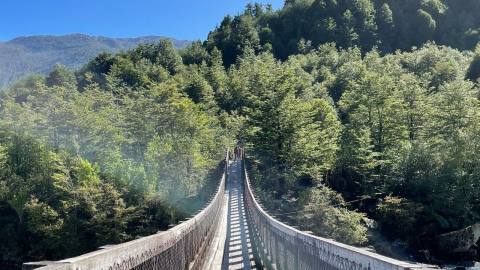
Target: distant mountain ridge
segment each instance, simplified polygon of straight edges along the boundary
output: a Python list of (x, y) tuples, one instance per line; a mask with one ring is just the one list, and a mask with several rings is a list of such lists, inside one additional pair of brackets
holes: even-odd
[(40, 73), (44, 74), (50, 71), (55, 64), (62, 64), (73, 69), (77, 69), (101, 52), (117, 52), (121, 50), (127, 50), (143, 43), (154, 43), (166, 38), (172, 41), (175, 48), (185, 48), (191, 41), (183, 40), (179, 40), (167, 37), (157, 36), (145, 36), (133, 38), (112, 38), (100, 36), (92, 36), (81, 34), (69, 34), (71, 35), (56, 36), (44, 35), (19, 37), (6, 42), (0, 42), (0, 88), (29, 74)]

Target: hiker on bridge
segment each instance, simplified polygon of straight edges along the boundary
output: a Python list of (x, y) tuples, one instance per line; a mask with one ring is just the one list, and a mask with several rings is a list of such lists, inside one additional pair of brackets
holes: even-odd
[(237, 145), (234, 149), (234, 160), (238, 160), (242, 159), (243, 155), (243, 148)]

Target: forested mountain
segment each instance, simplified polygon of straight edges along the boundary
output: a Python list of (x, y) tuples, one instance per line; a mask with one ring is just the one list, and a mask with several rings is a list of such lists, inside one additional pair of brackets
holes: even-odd
[[(356, 245), (368, 245), (387, 255), (398, 255), (388, 246), (382, 245), (378, 235), (401, 246), (421, 261), (438, 262), (442, 259), (478, 259), (480, 252), (475, 245), (465, 254), (447, 254), (436, 243), (437, 236), (480, 222), (480, 45), (474, 46), (474, 31), (480, 27), (476, 16), (477, 1), (431, 1), (425, 0), (393, 1), (287, 1), (283, 9), (276, 11), (260, 5), (249, 5), (244, 13), (234, 18), (227, 17), (205, 42), (195, 42), (179, 51), (167, 40), (143, 45), (116, 54), (102, 53), (74, 72), (58, 64), (45, 76), (33, 76), (11, 85), (0, 97), (0, 263), (17, 263), (23, 260), (56, 259), (92, 250), (101, 245), (121, 242), (162, 229), (190, 210), (184, 205), (199, 205), (211, 186), (226, 147), (238, 142), (246, 147), (252, 181), (263, 205), (287, 222), (325, 237)], [(415, 17), (435, 20), (435, 31), (426, 39), (420, 23), (412, 30)], [(392, 15), (394, 26), (386, 32), (382, 32), (379, 12)], [(350, 40), (340, 29), (350, 28)], [(351, 19), (350, 24), (342, 22), (343, 15)], [(432, 7), (437, 7), (438, 15), (433, 17)]]
[(480, 2), (473, 0), (407, 0), (403, 1), (393, 0), (287, 0), (283, 8), (276, 11), (258, 4), (250, 4), (244, 13), (234, 17), (226, 16), (219, 26), (209, 34), (206, 44), (208, 48), (218, 47), (223, 53), (223, 59), (227, 66), (235, 62), (236, 58), (245, 46), (250, 46), (257, 51), (272, 51), (275, 56), (281, 59), (286, 59), (289, 55), (299, 53), (308, 48), (315, 48), (319, 45), (326, 42), (335, 42), (338, 47), (345, 48), (358, 45), (364, 53), (377, 46), (382, 52), (392, 52), (398, 49), (408, 50), (415, 46), (420, 46), (428, 41), (434, 41), (438, 44), (447, 45), (460, 49), (473, 49), (480, 40)]
[[(54, 64), (61, 64), (73, 69), (79, 68), (101, 52), (116, 52), (129, 49), (143, 43), (150, 43), (159, 41), (162, 37), (154, 36), (131, 38), (119, 38), (97, 37), (79, 34), (62, 36), (37, 36), (19, 37), (7, 42), (0, 42), (0, 88), (11, 82), (19, 79), (29, 74), (35, 73), (46, 74), (51, 71)], [(176, 48), (183, 48), (191, 42), (186, 41), (171, 39)]]

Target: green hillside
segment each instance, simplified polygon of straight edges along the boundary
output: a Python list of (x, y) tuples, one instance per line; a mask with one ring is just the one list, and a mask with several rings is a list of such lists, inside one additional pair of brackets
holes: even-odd
[(382, 52), (393, 52), (398, 49), (408, 50), (415, 46), (418, 47), (428, 41), (433, 41), (438, 44), (447, 45), (461, 50), (474, 48), (480, 38), (480, 2), (473, 0), (314, 0), (286, 0), (284, 8), (276, 10), (256, 4), (249, 5), (244, 13), (234, 17), (226, 16), (219, 26), (211, 32), (206, 43), (208, 48), (216, 47), (222, 50), (225, 63), (230, 66), (245, 46), (250, 46), (256, 50), (270, 50), (281, 59), (285, 59), (290, 55), (298, 53), (309, 47), (315, 48), (319, 45), (326, 42), (335, 42), (338, 47), (347, 48), (353, 46), (359, 46), (365, 52), (377, 46)]
[[(155, 36), (134, 38), (118, 38), (96, 37), (78, 34), (63, 36), (38, 36), (20, 37), (7, 42), (0, 42), (0, 88), (27, 75), (34, 73), (47, 74), (55, 64), (61, 64), (73, 69), (77, 69), (101, 52), (116, 52), (129, 49), (143, 43), (153, 43), (159, 41), (162, 37)], [(171, 39), (176, 48), (183, 48), (191, 42)]]

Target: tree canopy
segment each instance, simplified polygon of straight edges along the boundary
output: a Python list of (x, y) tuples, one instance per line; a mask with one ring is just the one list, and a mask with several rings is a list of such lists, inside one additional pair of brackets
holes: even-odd
[(308, 41), (313, 48), (328, 42), (335, 42), (338, 47), (343, 48), (357, 46), (366, 52), (377, 46), (383, 53), (390, 53), (398, 49), (405, 50), (420, 46), (429, 41), (434, 41), (439, 44), (451, 46), (460, 49), (473, 49), (480, 40), (479, 30), (480, 20), (477, 15), (480, 11), (480, 4), (474, 0), (411, 0), (405, 1), (383, 0), (293, 0), (285, 2), (284, 7), (278, 10), (272, 10), (270, 6), (254, 5), (246, 8), (245, 12), (235, 17), (227, 16), (215, 30), (211, 31), (205, 44), (207, 49), (211, 50), (215, 47), (222, 51), (224, 63), (228, 66), (235, 62), (237, 57), (242, 54), (243, 48), (250, 47), (256, 50), (272, 51), (277, 58), (284, 59), (291, 55), (301, 52), (299, 44)]

